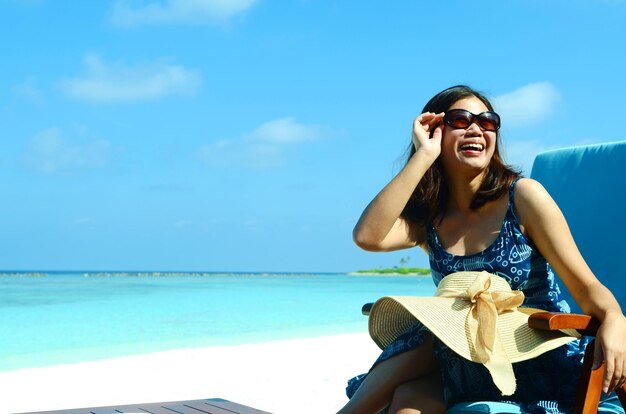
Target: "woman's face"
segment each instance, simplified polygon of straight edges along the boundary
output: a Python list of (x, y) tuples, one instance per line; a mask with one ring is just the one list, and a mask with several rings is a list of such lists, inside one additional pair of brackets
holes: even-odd
[[(484, 130), (476, 121), (466, 128), (454, 128), (444, 123), (444, 128), (442, 142), (442, 160), (445, 171), (449, 174), (456, 171), (473, 173), (485, 170), (488, 166), (495, 150), (497, 137), (496, 132)], [(468, 97), (457, 101), (448, 109), (464, 109), (476, 115), (489, 110), (485, 104), (479, 99), (475, 97)]]

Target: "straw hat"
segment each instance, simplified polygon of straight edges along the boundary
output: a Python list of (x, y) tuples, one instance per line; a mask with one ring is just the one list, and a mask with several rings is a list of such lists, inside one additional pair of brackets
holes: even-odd
[(419, 321), (454, 352), (468, 360), (484, 364), (491, 374), (495, 384), (505, 396), (515, 393), (516, 383), (511, 363), (528, 360), (565, 344), (581, 336), (575, 330), (559, 331), (538, 331), (528, 327), (528, 315), (544, 310), (529, 308), (519, 308), (525, 298), (522, 291), (512, 291), (506, 280), (498, 276), (485, 272), (456, 272), (448, 275), (441, 280), (434, 297), (383, 297), (374, 304), (370, 312), (369, 323), (370, 336), (379, 347), (384, 349), (399, 336)]

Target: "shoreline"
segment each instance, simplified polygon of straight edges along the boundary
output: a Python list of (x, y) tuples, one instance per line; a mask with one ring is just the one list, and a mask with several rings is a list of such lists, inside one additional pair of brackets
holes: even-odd
[(407, 276), (430, 277), (432, 273), (430, 268), (409, 267), (405, 266), (394, 266), (394, 267), (371, 269), (363, 269), (347, 273), (350, 275), (354, 275), (359, 276), (359, 275), (376, 276)]
[(431, 274), (413, 273), (386, 272), (385, 273), (369, 272), (364, 271), (362, 272), (349, 272), (345, 275), (352, 276), (377, 276), (384, 277), (388, 276), (399, 277), (423, 277), (427, 278), (431, 277)]
[(301, 339), (291, 339), (240, 345), (182, 349), (72, 364), (0, 372), (0, 387), (4, 395), (0, 405), (0, 412), (7, 413), (66, 409), (138, 403), (218, 398), (222, 398), (276, 414), (335, 412), (346, 403), (345, 388), (347, 379), (367, 371), (381, 352), (366, 333), (332, 335)]
[(273, 277), (277, 276), (292, 277), (304, 277), (328, 275), (371, 276), (408, 276), (429, 277), (431, 274), (429, 269), (420, 269), (417, 271), (411, 271), (407, 268), (387, 268), (385, 269), (359, 270), (344, 272), (229, 272), (223, 272), (213, 271), (209, 272), (143, 271), (70, 271), (66, 272), (48, 271), (34, 271), (30, 272), (12, 271), (0, 271), (0, 278), (37, 278), (54, 276), (58, 274), (63, 275), (72, 275), (96, 278), (112, 278), (116, 277), (123, 278), (133, 277), (142, 278), (165, 278), (188, 277), (200, 278), (221, 277)]

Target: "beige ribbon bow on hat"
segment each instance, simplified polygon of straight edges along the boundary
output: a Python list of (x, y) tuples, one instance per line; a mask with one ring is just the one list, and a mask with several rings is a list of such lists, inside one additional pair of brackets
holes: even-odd
[(516, 388), (516, 382), (512, 366), (503, 346), (497, 327), (497, 321), (498, 315), (506, 311), (513, 310), (523, 304), (524, 294), (520, 291), (489, 291), (491, 280), (488, 272), (481, 272), (467, 290), (445, 289), (438, 290), (435, 295), (442, 297), (468, 299), (471, 303), (466, 320), (466, 328), (470, 333), (473, 346), (480, 362), (489, 370), (495, 385), (499, 388), (503, 395), (510, 395), (514, 393)]

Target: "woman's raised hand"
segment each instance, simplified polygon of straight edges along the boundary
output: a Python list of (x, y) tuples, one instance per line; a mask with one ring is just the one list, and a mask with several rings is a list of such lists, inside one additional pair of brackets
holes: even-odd
[(412, 139), (416, 152), (422, 153), (433, 161), (438, 157), (441, 151), (441, 143), (443, 128), (443, 122), (444, 112), (437, 114), (430, 112), (425, 112), (420, 115), (414, 120), (413, 127)]

